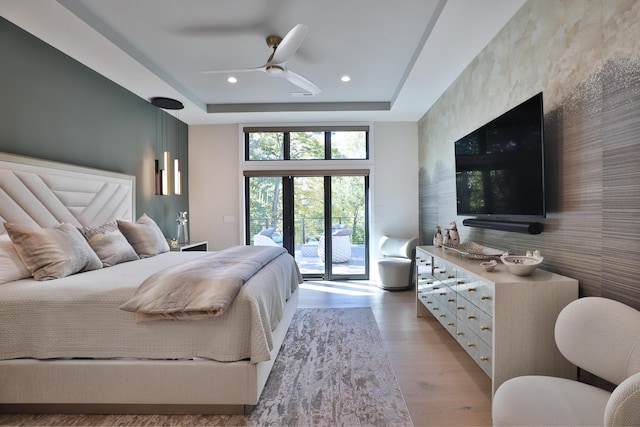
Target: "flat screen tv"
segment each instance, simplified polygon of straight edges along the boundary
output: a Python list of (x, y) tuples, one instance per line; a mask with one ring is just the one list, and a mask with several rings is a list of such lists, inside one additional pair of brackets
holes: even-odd
[(543, 100), (541, 92), (478, 129), (455, 142), (457, 212), (458, 216), (474, 216), (483, 218), (544, 217), (546, 213), (545, 209), (543, 111)]

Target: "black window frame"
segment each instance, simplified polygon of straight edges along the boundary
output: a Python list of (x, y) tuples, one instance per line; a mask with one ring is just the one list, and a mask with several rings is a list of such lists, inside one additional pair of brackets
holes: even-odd
[[(284, 161), (291, 160), (290, 155), (290, 151), (291, 147), (290, 142), (290, 134), (293, 132), (324, 132), (325, 139), (324, 140), (325, 147), (324, 154), (324, 158), (318, 159), (293, 159), (297, 161), (365, 161), (370, 160), (370, 146), (369, 133), (370, 131), (368, 126), (337, 126), (335, 127), (292, 127), (278, 128), (270, 127), (266, 128), (254, 127), (246, 127), (243, 129), (244, 135), (244, 161), (249, 162), (261, 162)], [(333, 132), (341, 132), (344, 131), (361, 131), (365, 133), (365, 157), (361, 158), (332, 158), (331, 136)], [(250, 151), (249, 142), (251, 133), (268, 133), (266, 132), (283, 133), (283, 159), (249, 159)]]

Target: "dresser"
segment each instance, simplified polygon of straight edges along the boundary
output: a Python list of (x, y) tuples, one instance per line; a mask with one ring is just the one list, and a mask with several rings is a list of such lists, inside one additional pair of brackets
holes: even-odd
[(529, 375), (547, 375), (575, 379), (578, 370), (562, 356), (556, 346), (554, 338), (555, 321), (562, 308), (578, 297), (578, 281), (538, 268), (531, 276), (517, 276), (508, 272), (506, 266), (500, 262), (492, 272), (486, 272), (480, 265), (481, 261), (469, 259), (456, 252), (431, 246), (417, 246), (416, 251), (416, 305), (418, 317), (434, 316), (448, 332), (492, 380), (492, 394), (505, 381), (516, 376)]

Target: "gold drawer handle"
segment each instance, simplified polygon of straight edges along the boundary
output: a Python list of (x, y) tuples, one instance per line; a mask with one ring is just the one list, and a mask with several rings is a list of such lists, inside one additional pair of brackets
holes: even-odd
[(444, 318), (442, 317), (446, 317), (446, 314), (440, 314), (439, 317)]
[(463, 280), (459, 280), (455, 283), (457, 284), (461, 285), (459, 284), (464, 284), (464, 281)]
[(464, 310), (464, 306), (459, 306), (458, 305), (457, 310)]
[(455, 302), (455, 299), (448, 299), (447, 302)]
[(452, 275), (450, 275), (446, 278), (451, 279), (455, 277), (456, 276)]
[(490, 298), (490, 296), (481, 296), (481, 300), (489, 300)]
[(464, 335), (464, 333), (459, 331), (459, 332), (456, 333), (456, 335), (460, 336)]
[(477, 317), (473, 315), (470, 315), (466, 317), (469, 319), (474, 319)]
[(484, 331), (484, 330), (488, 330), (491, 329), (487, 326), (484, 326), (484, 325), (479, 328)]
[(473, 343), (467, 343), (467, 347), (473, 347), (476, 345)]
[(488, 361), (489, 359), (489, 358), (485, 356), (481, 356), (480, 359), (482, 361)]
[(440, 292), (439, 295), (442, 296), (446, 295), (446, 292)]
[(448, 326), (452, 326), (455, 324), (452, 322), (448, 322), (447, 324)]
[(432, 302), (431, 301), (427, 301), (426, 305), (427, 304), (432, 304)]
[(433, 310), (436, 311), (440, 308), (437, 307), (433, 307)]
[(468, 292), (471, 292), (476, 291), (476, 288), (470, 288), (469, 287)]

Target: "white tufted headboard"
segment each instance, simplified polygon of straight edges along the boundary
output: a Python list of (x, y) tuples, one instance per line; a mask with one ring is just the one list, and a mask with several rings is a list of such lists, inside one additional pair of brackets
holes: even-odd
[(135, 218), (135, 176), (128, 175), (3, 153), (0, 153), (0, 234), (6, 233), (3, 222), (9, 222), (42, 227), (52, 227), (60, 223), (65, 222), (78, 226), (98, 226), (115, 219), (131, 221)]

